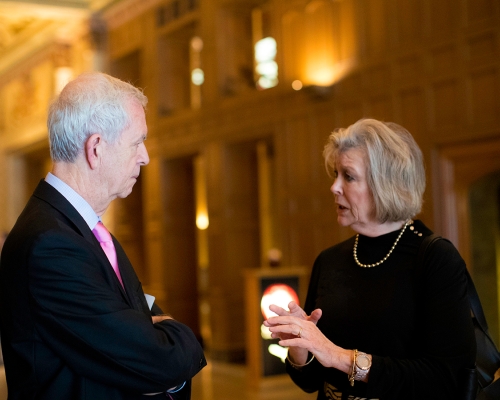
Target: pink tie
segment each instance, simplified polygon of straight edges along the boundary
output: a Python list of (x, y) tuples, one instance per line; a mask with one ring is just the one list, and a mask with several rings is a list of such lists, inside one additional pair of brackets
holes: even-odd
[(105, 253), (123, 288), (123, 284), (120, 272), (118, 266), (115, 248), (110, 233), (102, 223), (103, 222), (98, 222), (94, 229), (92, 231), (96, 237)]

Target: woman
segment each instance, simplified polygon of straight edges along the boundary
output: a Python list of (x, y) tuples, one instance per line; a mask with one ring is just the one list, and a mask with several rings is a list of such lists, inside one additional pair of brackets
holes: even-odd
[(315, 261), (304, 309), (291, 302), (288, 311), (274, 305), (269, 308), (279, 316), (270, 318), (265, 322), (275, 338), (280, 338), (280, 345), (288, 347), (287, 370), (294, 382), (306, 392), (318, 391), (318, 399), (458, 399), (460, 392), (460, 373), (464, 368), (474, 366), (475, 342), (466, 291), (465, 264), (453, 244), (444, 240), (437, 241), (428, 251), (421, 266), (417, 261), (417, 254), (424, 237), (433, 233), (420, 221), (411, 219), (420, 212), (425, 184), (425, 173), (421, 151), (409, 132), (397, 124), (364, 118), (346, 129), (340, 129), (331, 134), (324, 151), (326, 169), (333, 172), (334, 182), (331, 188), (337, 208), (337, 220), (340, 225), (349, 226), (356, 232), (355, 236), (322, 252)]

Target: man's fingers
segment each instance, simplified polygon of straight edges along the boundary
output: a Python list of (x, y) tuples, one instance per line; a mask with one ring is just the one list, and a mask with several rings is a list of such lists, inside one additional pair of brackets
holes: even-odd
[(169, 315), (159, 315), (155, 316), (152, 316), (153, 324), (160, 322), (164, 320), (171, 319), (173, 319), (174, 318)]

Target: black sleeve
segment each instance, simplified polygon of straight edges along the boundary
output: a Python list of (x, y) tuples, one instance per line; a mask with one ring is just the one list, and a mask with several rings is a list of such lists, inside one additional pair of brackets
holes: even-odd
[(151, 310), (151, 312), (153, 316), (157, 315), (161, 315), (164, 314), (164, 313), (160, 307), (155, 302), (152, 307)]
[(411, 400), (430, 399), (454, 399), (458, 397), (459, 379), (462, 368), (474, 366), (475, 352), (475, 340), (466, 288), (465, 263), (453, 245), (445, 240), (439, 240), (428, 250), (424, 261), (422, 273), (417, 285), (417, 292), (419, 301), (418, 326), (418, 335), (415, 345), (415, 357), (402, 359), (373, 355), (373, 363), (370, 373), (366, 396), (370, 398), (399, 399), (403, 398)]
[(29, 262), (29, 286), (31, 307), (40, 339), (76, 373), (101, 383), (141, 393), (160, 392), (188, 381), (206, 364), (201, 346), (192, 331), (186, 326), (174, 320), (166, 320), (156, 324), (152, 323), (150, 316), (129, 307), (110, 287), (103, 275), (98, 258), (81, 236), (52, 231), (39, 237), (32, 247)]

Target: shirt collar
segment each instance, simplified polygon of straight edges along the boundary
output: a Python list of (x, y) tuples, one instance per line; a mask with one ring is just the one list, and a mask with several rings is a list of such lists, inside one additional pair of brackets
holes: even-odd
[(91, 230), (93, 229), (100, 219), (92, 208), (87, 201), (82, 198), (77, 192), (59, 178), (49, 172), (46, 177), (45, 181), (56, 189), (60, 193), (64, 196), (83, 218)]

